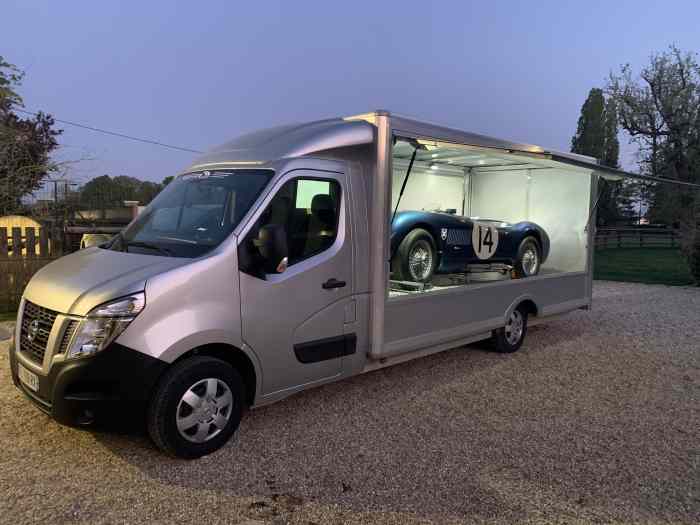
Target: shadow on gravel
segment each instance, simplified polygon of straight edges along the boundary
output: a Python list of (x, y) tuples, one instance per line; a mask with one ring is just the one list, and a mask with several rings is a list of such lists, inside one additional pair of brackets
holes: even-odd
[[(478, 399), (478, 388), (470, 386), (474, 378), (514, 358), (489, 351), (487, 343), (460, 348), (302, 392), (276, 404), (247, 412), (233, 441), (216, 453), (196, 461), (171, 459), (158, 452), (148, 439), (142, 424), (125, 428), (123, 420), (94, 433), (95, 438), (112, 452), (140, 469), (150, 478), (191, 489), (216, 490), (233, 495), (258, 497), (250, 508), (258, 510), (281, 505), (291, 507), (310, 501), (331, 504), (339, 503), (356, 510), (405, 510), (427, 515), (437, 513), (499, 514), (516, 518), (522, 515), (493, 492), (465, 473), (455, 480), (450, 477), (450, 450), (433, 449), (436, 426), (445, 424), (445, 410), (454, 411), (453, 417), (464, 418), (462, 400), (453, 408), (446, 399), (434, 406), (434, 398), (444, 398), (446, 385), (462, 384), (466, 396)], [(453, 445), (462, 448), (459, 439)], [(427, 505), (423, 501), (426, 497), (432, 502)]]

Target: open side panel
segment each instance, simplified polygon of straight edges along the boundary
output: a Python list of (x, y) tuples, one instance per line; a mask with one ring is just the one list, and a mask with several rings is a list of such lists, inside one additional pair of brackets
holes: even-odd
[(543, 155), (536, 156), (495, 149), (439, 142), (433, 139), (397, 136), (392, 144), (388, 243), (390, 267), (385, 278), (386, 290), (382, 347), (380, 353), (373, 347), (372, 356), (384, 357), (459, 340), (503, 326), (509, 311), (523, 301), (528, 301), (537, 316), (551, 315), (588, 305), (590, 300), (589, 222), (592, 202), (593, 170), (552, 160)]

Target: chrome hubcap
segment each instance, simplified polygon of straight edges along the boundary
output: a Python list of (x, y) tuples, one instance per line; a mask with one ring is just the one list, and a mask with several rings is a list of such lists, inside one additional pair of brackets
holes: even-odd
[(411, 275), (415, 280), (420, 281), (425, 280), (429, 275), (432, 268), (433, 258), (432, 251), (428, 244), (424, 241), (418, 241), (412, 248), (408, 256), (409, 267)]
[(524, 329), (524, 319), (519, 310), (514, 310), (509, 318), (505, 328), (505, 337), (507, 342), (511, 345), (516, 345), (522, 337)]
[(524, 272), (528, 275), (534, 275), (537, 271), (539, 262), (538, 259), (538, 255), (535, 249), (530, 247), (524, 253), (522, 257), (522, 265)]
[(190, 442), (203, 443), (213, 438), (223, 430), (228, 422), (232, 411), (233, 401), (233, 396), (229, 387), (221, 380), (214, 378), (207, 378), (199, 381), (190, 387), (183, 395), (178, 405), (176, 415), (176, 423), (180, 435)]

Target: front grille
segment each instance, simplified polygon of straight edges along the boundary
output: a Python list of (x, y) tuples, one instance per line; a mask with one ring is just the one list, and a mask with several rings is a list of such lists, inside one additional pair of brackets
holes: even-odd
[(447, 233), (447, 245), (468, 245), (470, 242), (470, 232), (466, 230), (460, 229), (449, 229)]
[(79, 321), (71, 320), (66, 327), (59, 347), (58, 353), (65, 353), (72, 338), (77, 328)]
[(20, 350), (26, 354), (30, 359), (38, 363), (42, 363), (46, 349), (49, 336), (55, 320), (57, 312), (44, 308), (25, 300), (20, 335)]

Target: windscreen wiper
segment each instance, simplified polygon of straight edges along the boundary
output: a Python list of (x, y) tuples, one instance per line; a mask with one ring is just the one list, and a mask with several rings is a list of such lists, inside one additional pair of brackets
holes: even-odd
[(167, 256), (173, 256), (172, 251), (168, 249), (158, 245), (146, 242), (138, 241), (129, 241), (123, 240), (123, 244), (126, 252), (128, 252), (128, 247), (131, 246), (143, 248), (150, 249), (157, 251)]

